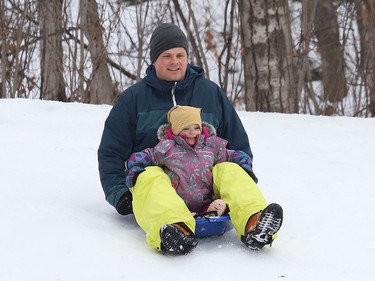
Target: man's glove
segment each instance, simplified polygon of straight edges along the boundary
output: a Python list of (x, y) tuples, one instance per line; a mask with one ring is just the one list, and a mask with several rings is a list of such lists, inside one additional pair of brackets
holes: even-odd
[(258, 181), (258, 180), (254, 173), (252, 169), (252, 160), (250, 156), (244, 152), (239, 150), (235, 150), (237, 151), (234, 151), (231, 157), (231, 162), (233, 162), (241, 166), (250, 176), (254, 181), (256, 184)]
[(132, 204), (132, 195), (130, 191), (129, 190), (125, 192), (125, 193), (121, 198), (117, 206), (116, 207), (117, 212), (122, 215), (127, 215), (133, 213)]

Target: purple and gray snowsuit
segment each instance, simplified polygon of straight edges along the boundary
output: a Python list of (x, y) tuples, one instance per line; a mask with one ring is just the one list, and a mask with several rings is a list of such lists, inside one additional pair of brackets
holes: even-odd
[(154, 148), (148, 148), (140, 152), (133, 153), (127, 162), (128, 175), (126, 182), (129, 187), (134, 186), (136, 178), (147, 166), (154, 165), (161, 166), (171, 179), (171, 182), (177, 193), (185, 202), (191, 212), (201, 212), (205, 210), (212, 201), (213, 191), (213, 185), (212, 170), (213, 166), (219, 163), (228, 161), (237, 163), (246, 170), (251, 177), (256, 181), (257, 180), (252, 170), (252, 165), (250, 156), (241, 151), (230, 150), (226, 148), (227, 141), (216, 136), (215, 128), (210, 124), (202, 122), (202, 133), (199, 137), (197, 142), (193, 148), (181, 137), (172, 135), (169, 124), (162, 125), (158, 130), (158, 137), (160, 141)]

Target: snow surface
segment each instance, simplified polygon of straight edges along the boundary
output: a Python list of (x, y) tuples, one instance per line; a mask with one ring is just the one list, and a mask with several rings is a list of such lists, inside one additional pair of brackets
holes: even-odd
[(175, 280), (313, 280), (375, 280), (375, 248), (373, 238), (375, 231), (374, 215), (375, 159), (375, 120), (345, 117), (324, 117), (287, 114), (238, 112), (248, 132), (254, 154), (254, 166), (262, 191), (269, 202), (277, 202), (284, 207), (284, 223), (274, 244), (260, 252), (254, 252), (244, 246), (237, 238), (233, 230), (218, 238), (199, 239), (199, 245), (195, 251), (185, 256), (164, 256), (153, 251), (145, 242), (145, 233), (136, 225), (133, 215), (122, 217), (105, 201), (98, 176), (97, 153), (104, 122), (111, 108), (107, 105), (92, 105), (21, 99), (2, 99), (0, 103), (0, 281), (60, 281)]

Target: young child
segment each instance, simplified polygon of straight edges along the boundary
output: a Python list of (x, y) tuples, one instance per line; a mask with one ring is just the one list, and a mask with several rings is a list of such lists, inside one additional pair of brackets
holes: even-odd
[[(210, 124), (201, 121), (200, 109), (188, 106), (175, 106), (168, 113), (168, 124), (162, 125), (158, 130), (158, 137), (160, 141), (154, 148), (149, 148), (137, 153), (133, 153), (127, 162), (128, 175), (125, 182), (129, 188), (133, 187), (139, 174), (147, 167), (152, 165), (161, 167), (169, 177), (173, 186), (177, 193), (184, 201), (190, 212), (195, 213), (210, 211), (216, 211), (219, 216), (228, 211), (227, 203), (229, 203), (229, 213), (231, 217), (231, 204), (235, 210), (235, 216), (241, 216), (241, 207), (237, 212), (236, 196), (228, 194), (227, 199), (231, 202), (226, 202), (214, 189), (214, 180), (212, 174), (213, 167), (219, 163), (232, 162), (241, 166), (249, 176), (247, 180), (255, 185), (257, 179), (252, 169), (252, 164), (250, 156), (243, 152), (226, 149), (227, 141), (216, 136), (215, 128)], [(248, 247), (257, 250), (272, 242), (272, 236), (279, 230), (282, 220), (282, 208), (276, 204), (271, 204), (268, 208), (273, 217), (271, 217), (272, 225), (268, 224), (265, 229), (255, 228), (262, 218), (262, 213), (258, 212), (246, 220), (245, 230), (241, 230), (241, 239)], [(175, 242), (176, 238), (180, 237), (183, 241), (187, 236), (191, 238), (185, 247), (195, 247), (196, 245), (193, 231), (187, 229), (186, 225), (177, 223), (161, 227), (161, 234), (162, 248), (168, 251), (178, 251), (181, 241)], [(167, 240), (172, 236), (176, 236), (172, 242)], [(260, 193), (261, 202), (264, 206), (264, 199)], [(163, 229), (166, 233), (163, 238)], [(234, 194), (240, 191), (233, 191)], [(269, 219), (270, 213), (266, 217)], [(243, 218), (237, 220), (243, 221)]]
[[(168, 119), (169, 123), (162, 126), (158, 129), (159, 144), (153, 148), (146, 149), (141, 152), (133, 154), (127, 163), (128, 165), (133, 161), (140, 162), (141, 160), (148, 165), (154, 165), (161, 166), (171, 179), (172, 184), (176, 191), (185, 202), (191, 212), (198, 213), (209, 211), (217, 211), (219, 216), (225, 213), (226, 209), (226, 205), (223, 200), (219, 199), (213, 201), (212, 170), (213, 166), (222, 162), (233, 161), (232, 156), (246, 158), (248, 159), (242, 166), (251, 176), (256, 182), (257, 180), (251, 168), (250, 157), (243, 152), (225, 149), (228, 142), (216, 136), (215, 128), (210, 124), (201, 121), (200, 113), (200, 109), (188, 106), (175, 106), (168, 113)], [(126, 180), (129, 187), (136, 181), (130, 172)]]

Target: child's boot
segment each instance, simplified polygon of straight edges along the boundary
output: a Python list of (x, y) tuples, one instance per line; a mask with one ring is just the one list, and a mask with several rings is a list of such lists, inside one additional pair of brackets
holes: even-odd
[(160, 234), (162, 245), (162, 249), (163, 253), (169, 252), (175, 254), (186, 254), (192, 251), (196, 247), (198, 243), (195, 238), (195, 236), (187, 226), (183, 223), (175, 223), (173, 224), (166, 224), (161, 227)]
[(262, 249), (266, 245), (271, 244), (273, 240), (273, 236), (280, 228), (282, 224), (283, 218), (283, 210), (281, 206), (275, 203), (272, 203), (263, 210), (251, 216), (248, 221), (245, 228), (245, 235), (241, 237), (242, 242), (248, 247), (253, 250), (258, 250)]

